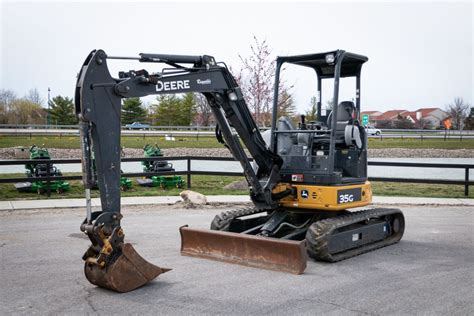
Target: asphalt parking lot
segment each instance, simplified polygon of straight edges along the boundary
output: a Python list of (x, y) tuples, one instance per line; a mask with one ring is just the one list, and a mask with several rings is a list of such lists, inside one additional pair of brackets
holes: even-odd
[(188, 257), (179, 256), (180, 243), (178, 227), (185, 224), (195, 227), (207, 228), (215, 213), (230, 208), (213, 206), (202, 209), (186, 209), (162, 206), (141, 206), (137, 207), (125, 207), (122, 224), (128, 241), (132, 243), (141, 255), (151, 262), (174, 270), (160, 276), (151, 284), (130, 293), (118, 294), (92, 286), (84, 277), (81, 257), (89, 243), (80, 233), (79, 226), (85, 212), (75, 209), (24, 211), (0, 211), (0, 248), (1, 258), (0, 285), (0, 314), (202, 314), (353, 314), (436, 314), (465, 315), (474, 313), (474, 211), (472, 207), (422, 206), (400, 207), (405, 213), (407, 224), (404, 238), (398, 244), (334, 264), (329, 264), (310, 261), (304, 274), (299, 276)]

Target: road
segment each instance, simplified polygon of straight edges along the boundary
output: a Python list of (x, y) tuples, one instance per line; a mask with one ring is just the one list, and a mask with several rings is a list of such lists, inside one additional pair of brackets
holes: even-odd
[(89, 242), (79, 233), (79, 225), (83, 217), (83, 211), (73, 209), (0, 212), (0, 251), (1, 255), (0, 288), (0, 314), (181, 314), (223, 314), (227, 315), (248, 314), (303, 314), (312, 315), (325, 313), (350, 315), (371, 314), (436, 314), (465, 315), (474, 313), (474, 258), (473, 243), (474, 209), (470, 207), (401, 207), (405, 214), (407, 223), (405, 236), (399, 244), (334, 264), (310, 262), (304, 274), (299, 276), (180, 256), (178, 227), (184, 224), (206, 228), (215, 214), (228, 208), (212, 206), (201, 209), (182, 209), (178, 207), (142, 207), (125, 207), (123, 225), (128, 241), (133, 243), (139, 253), (153, 263), (173, 269), (145, 287), (130, 293), (118, 294), (92, 286), (84, 278), (81, 257)]
[[(121, 132), (123, 136), (159, 136), (194, 137), (198, 136), (205, 137), (212, 137), (216, 134), (214, 131), (204, 130), (164, 130), (160, 129), (138, 130), (131, 130), (123, 128)], [(376, 139), (383, 138), (406, 139), (443, 139), (447, 136), (447, 139), (459, 140), (461, 135), (452, 133), (445, 136), (444, 131), (428, 130), (420, 132), (410, 132), (408, 129), (408, 133), (396, 132), (384, 132), (380, 135), (370, 135), (367, 137)], [(54, 135), (52, 136), (62, 135), (79, 136), (79, 130), (67, 128), (62, 129), (48, 128), (0, 128), (0, 135), (22, 135), (26, 136), (31, 135), (39, 136), (44, 135)], [(462, 139), (474, 139), (474, 134), (470, 131), (462, 131)]]

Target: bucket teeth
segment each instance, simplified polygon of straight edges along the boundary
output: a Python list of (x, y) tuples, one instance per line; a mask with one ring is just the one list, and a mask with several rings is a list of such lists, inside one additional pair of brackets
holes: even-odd
[(302, 274), (306, 268), (307, 256), (305, 241), (294, 241), (227, 232), (197, 229), (192, 229), (185, 226), (180, 228), (181, 240), (181, 254), (184, 255), (209, 259), (266, 269), (281, 271), (296, 274)]
[(172, 269), (162, 268), (148, 262), (138, 254), (131, 244), (127, 243), (122, 246), (122, 252), (118, 257), (103, 268), (96, 264), (86, 263), (85, 266), (85, 273), (86, 277), (92, 284), (118, 292), (128, 292), (140, 287), (151, 281), (161, 274), (171, 270)]

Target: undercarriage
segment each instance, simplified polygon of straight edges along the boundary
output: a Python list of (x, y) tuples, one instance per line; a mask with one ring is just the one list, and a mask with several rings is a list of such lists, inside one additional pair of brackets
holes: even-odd
[(281, 208), (271, 212), (262, 212), (252, 207), (225, 212), (215, 216), (210, 229), (251, 235), (276, 238), (284, 240), (306, 241), (306, 247), (309, 257), (319, 261), (334, 262), (340, 261), (369, 251), (396, 243), (402, 238), (404, 230), (404, 216), (400, 210), (391, 208), (375, 208), (352, 212), (346, 210), (337, 212), (322, 212), (306, 211), (301, 209), (293, 210)]

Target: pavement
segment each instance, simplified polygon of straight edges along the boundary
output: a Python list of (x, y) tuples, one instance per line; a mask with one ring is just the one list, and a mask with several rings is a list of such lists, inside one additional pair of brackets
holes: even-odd
[(474, 309), (474, 214), (472, 206), (400, 205), (406, 217), (406, 228), (404, 238), (397, 244), (333, 264), (310, 261), (304, 275), (295, 275), (182, 256), (179, 252), (180, 242), (178, 227), (185, 224), (198, 228), (208, 228), (213, 217), (219, 212), (229, 210), (230, 206), (212, 205), (194, 209), (185, 209), (178, 205), (159, 205), (123, 206), (123, 223), (127, 241), (132, 243), (139, 253), (151, 262), (174, 270), (161, 275), (148, 285), (130, 293), (118, 294), (90, 285), (84, 277), (81, 256), (90, 243), (78, 229), (85, 214), (83, 209), (71, 208), (8, 211), (0, 212), (0, 315), (35, 314), (111, 315), (115, 314), (160, 315), (316, 315), (320, 314), (343, 315), (418, 314), (427, 315), (474, 315)]
[[(34, 209), (67, 208), (85, 208), (85, 198), (79, 199), (62, 199), (26, 200), (0, 201), (0, 211), (10, 210)], [(474, 199), (448, 198), (433, 198), (411, 197), (403, 197), (373, 196), (373, 204), (378, 205), (441, 205), (464, 206), (470, 206), (474, 207)], [(182, 201), (180, 196), (151, 196), (146, 197), (122, 197), (121, 202), (123, 206), (148, 205), (170, 205)], [(250, 199), (248, 195), (215, 195), (213, 196), (207, 196), (208, 203), (213, 204), (223, 204), (246, 203), (251, 203)], [(100, 207), (100, 198), (92, 198), (92, 207)]]

